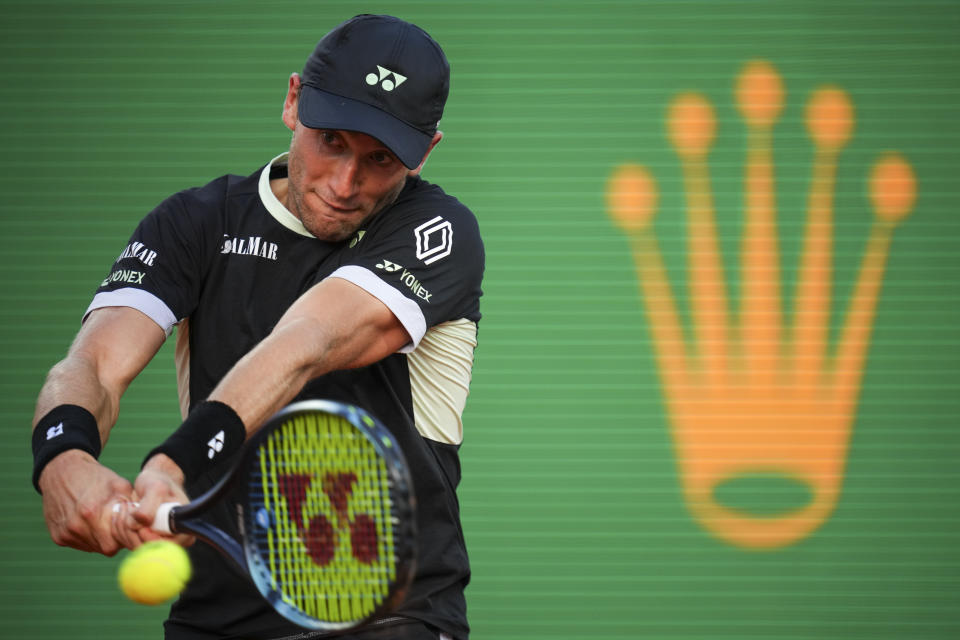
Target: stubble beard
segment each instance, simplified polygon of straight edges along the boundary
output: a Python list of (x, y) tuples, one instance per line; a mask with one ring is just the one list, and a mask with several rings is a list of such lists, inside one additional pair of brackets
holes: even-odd
[(362, 218), (355, 220), (351, 218), (340, 219), (323, 224), (316, 222), (304, 202), (304, 192), (296, 186), (292, 176), (288, 175), (288, 207), (301, 222), (309, 233), (318, 239), (328, 242), (341, 242), (353, 236), (359, 229), (364, 228), (370, 220), (395, 202), (406, 183), (406, 176), (398, 184), (375, 203), (370, 213)]

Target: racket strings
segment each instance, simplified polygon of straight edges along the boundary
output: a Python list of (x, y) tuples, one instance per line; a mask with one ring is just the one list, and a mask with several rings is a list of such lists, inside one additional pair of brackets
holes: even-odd
[(373, 445), (345, 419), (338, 416), (309, 414), (294, 417), (275, 431), (260, 447), (258, 470), (251, 477), (251, 504), (261, 504), (254, 517), (252, 542), (270, 574), (271, 586), (287, 603), (314, 618), (333, 621), (349, 621), (367, 618), (388, 595), (391, 582), (397, 577), (393, 534), (394, 518), (391, 509), (389, 471)]

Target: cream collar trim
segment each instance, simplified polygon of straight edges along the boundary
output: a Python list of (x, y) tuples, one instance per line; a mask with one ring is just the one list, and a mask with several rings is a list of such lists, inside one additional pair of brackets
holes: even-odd
[(314, 237), (304, 226), (301, 221), (282, 204), (271, 189), (270, 180), (271, 168), (275, 165), (285, 164), (289, 153), (285, 152), (271, 160), (263, 170), (260, 177), (258, 188), (261, 199), (265, 207), (272, 217), (285, 227), (301, 236)]

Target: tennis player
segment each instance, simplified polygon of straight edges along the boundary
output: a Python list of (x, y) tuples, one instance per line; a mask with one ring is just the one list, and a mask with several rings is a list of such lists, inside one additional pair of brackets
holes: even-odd
[[(168, 198), (141, 222), (95, 294), (67, 357), (52, 369), (38, 399), (34, 432), (35, 484), (42, 494), (48, 527), (55, 542), (108, 555), (156, 536), (147, 527), (159, 502), (196, 496), (218, 481), (250, 431), (282, 404), (294, 398), (324, 397), (364, 406), (395, 433), (414, 474), (419, 532), (418, 566), (409, 595), (396, 612), (347, 638), (467, 638), (464, 590), (470, 575), (455, 491), (460, 478), (458, 455), (477, 333), (484, 255), (477, 222), (468, 208), (418, 175), (441, 134), (437, 129), (449, 89), (449, 67), (440, 46), (418, 27), (393, 17), (363, 15), (339, 25), (321, 40), (300, 74), (291, 74), (281, 117), (293, 133), (290, 149), (248, 177), (226, 176)], [(166, 638), (311, 638), (323, 635), (307, 633), (278, 616), (243, 575), (205, 544), (190, 546), (195, 575), (165, 622)], [(176, 364), (184, 424), (149, 455), (134, 487), (96, 461), (118, 414), (118, 398), (177, 326)], [(112, 512), (114, 502), (142, 499), (136, 523)], [(219, 527), (233, 529), (229, 504), (219, 514)], [(259, 343), (238, 368), (234, 364)]]

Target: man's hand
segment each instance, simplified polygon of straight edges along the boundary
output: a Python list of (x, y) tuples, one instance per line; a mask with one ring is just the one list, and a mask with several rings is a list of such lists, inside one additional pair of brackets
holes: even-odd
[(164, 454), (157, 454), (151, 458), (143, 468), (135, 481), (135, 492), (139, 499), (139, 504), (121, 504), (114, 519), (113, 531), (115, 538), (128, 548), (134, 548), (147, 541), (161, 539), (170, 540), (187, 547), (194, 542), (195, 537), (182, 534), (170, 535), (157, 532), (151, 528), (160, 505), (167, 502), (188, 503), (189, 499), (183, 488), (184, 476), (179, 467)]
[(43, 512), (51, 537), (56, 544), (86, 551), (112, 556), (123, 546), (112, 534), (113, 504), (135, 500), (133, 486), (128, 481), (100, 463), (86, 452), (74, 449), (63, 452), (48, 463), (38, 481), (43, 497)]

